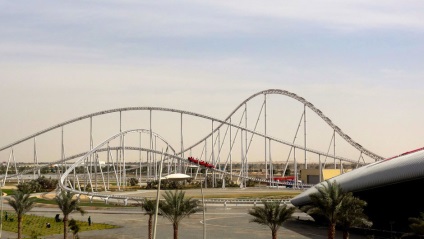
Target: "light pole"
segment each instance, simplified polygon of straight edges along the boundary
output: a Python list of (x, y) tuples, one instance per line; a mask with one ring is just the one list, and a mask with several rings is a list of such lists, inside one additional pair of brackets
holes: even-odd
[(3, 214), (3, 195), (2, 188), (3, 184), (2, 186), (0, 182), (0, 199), (1, 207), (0, 211), (1, 209), (0, 216), (0, 238), (2, 238), (2, 230)]
[(154, 220), (153, 233), (153, 239), (156, 239), (157, 231), (157, 220), (159, 207), (160, 187), (162, 178), (163, 179), (177, 181), (185, 180), (186, 179), (191, 177), (188, 175), (179, 173), (173, 174), (168, 175), (163, 178), (162, 177), (162, 170), (164, 158), (163, 157), (163, 153), (162, 156), (159, 168), (159, 178), (157, 190), (156, 199), (155, 215)]
[[(207, 181), (203, 180), (200, 185), (201, 185), (202, 202), (203, 206), (203, 239), (206, 239), (206, 227), (205, 214), (206, 206), (204, 198), (203, 187), (203, 183)], [(207, 170), (206, 171), (207, 173)]]
[[(203, 187), (203, 183), (207, 184), (206, 183), (207, 173), (207, 167), (205, 170), (205, 175), (203, 180), (200, 184), (201, 188), (202, 201), (203, 211), (203, 239), (206, 239), (206, 227), (205, 214), (206, 206), (204, 198)], [(198, 159), (197, 163), (197, 167), (200, 167), (200, 163)]]

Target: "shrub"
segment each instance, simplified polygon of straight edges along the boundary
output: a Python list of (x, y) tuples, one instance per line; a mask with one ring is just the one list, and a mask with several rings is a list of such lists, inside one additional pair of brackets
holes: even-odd
[(128, 184), (131, 186), (136, 186), (139, 182), (139, 180), (135, 178), (131, 178), (128, 180)]

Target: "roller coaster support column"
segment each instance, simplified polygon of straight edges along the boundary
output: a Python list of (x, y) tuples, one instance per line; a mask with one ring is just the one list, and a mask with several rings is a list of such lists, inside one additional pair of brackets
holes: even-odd
[[(211, 150), (212, 148), (211, 154), (212, 160), (211, 160), (213, 165), (215, 165), (214, 154), (214, 145), (215, 147), (214, 140), (214, 122), (212, 119), (212, 123), (211, 140)], [(216, 172), (212, 171), (212, 188), (215, 188), (215, 173)]]
[[(265, 169), (265, 179), (269, 180), (268, 179), (268, 169), (267, 152), (267, 138), (265, 137), (264, 140), (264, 151)], [(266, 98), (266, 94), (264, 94), (264, 132), (265, 136), (267, 135), (267, 115)]]
[(303, 111), (304, 117), (304, 149), (305, 147), (304, 154), (304, 166), (306, 170), (308, 168), (307, 163), (307, 150), (306, 152), (307, 146), (307, 135), (306, 128), (307, 130), (306, 125), (306, 104), (304, 104), (304, 113)]
[(298, 179), (297, 164), (296, 157), (296, 147), (293, 148), (294, 162), (294, 180), (293, 184), (294, 182), (293, 188), (296, 189), (298, 188), (297, 184), (299, 183), (297, 183)]

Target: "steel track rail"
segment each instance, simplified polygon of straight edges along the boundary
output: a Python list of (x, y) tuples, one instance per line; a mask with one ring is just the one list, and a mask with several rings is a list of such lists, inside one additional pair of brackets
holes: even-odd
[[(188, 111), (159, 107), (132, 107), (120, 108), (97, 112), (69, 120), (36, 133), (0, 148), (0, 152), (6, 149), (50, 131), (78, 121), (97, 116), (117, 112), (141, 110), (148, 110), (172, 112), (189, 115), (222, 123), (214, 131), (214, 132), (224, 125), (228, 125), (268, 139), (309, 152), (352, 163), (356, 163), (357, 162), (343, 157), (331, 155), (320, 151), (306, 148), (303, 146), (294, 144), (290, 142), (283, 140), (252, 130), (236, 125), (227, 122), (236, 111), (246, 103), (252, 99), (260, 95), (275, 94), (284, 95), (296, 99), (307, 106), (316, 113), (342, 137), (350, 144), (361, 152), (376, 160), (384, 159), (383, 157), (379, 156), (364, 148), (353, 140), (346, 134), (342, 131), (327, 117), (317, 108), (303, 98), (293, 93), (282, 90), (272, 89), (259, 92), (251, 96), (241, 103), (224, 121), (216, 118)], [(212, 134), (211, 133), (183, 151), (176, 154), (180, 154), (187, 151), (200, 144)]]
[[(249, 101), (254, 98), (258, 96), (263, 95), (274, 94), (287, 96), (296, 100), (300, 102), (305, 105), (313, 111), (323, 120), (344, 139), (351, 145), (357, 149), (361, 152), (372, 158), (376, 160), (382, 160), (385, 158), (378, 155), (368, 150), (356, 142), (352, 139), (346, 134), (336, 125), (317, 108), (313, 104), (301, 97), (291, 92), (283, 90), (277, 89), (269, 89), (257, 93), (251, 96), (238, 105), (229, 115), (224, 121), (226, 122), (244, 105)], [(213, 133), (210, 133), (202, 139), (195, 144), (185, 149), (183, 152), (187, 151), (201, 143)], [(224, 123), (220, 122), (222, 123), (213, 131), (215, 132), (221, 127), (225, 124), (229, 126), (229, 123)], [(298, 148), (305, 150), (302, 146), (295, 146)], [(325, 156), (334, 157), (324, 154), (320, 154)], [(271, 139), (271, 137), (266, 137)]]
[[(86, 195), (91, 197), (91, 199), (94, 197), (98, 197), (105, 200), (112, 199), (120, 199), (125, 201), (125, 204), (129, 200), (140, 202), (140, 201), (144, 200), (144, 197), (125, 196), (121, 195), (109, 194), (104, 194), (93, 192), (82, 191), (70, 188), (65, 185), (66, 179), (72, 172), (75, 168), (79, 166), (91, 155), (95, 153), (112, 140), (117, 138), (124, 134), (139, 132), (139, 129), (135, 129), (118, 133), (97, 146), (85, 154), (66, 170), (62, 175), (59, 181), (59, 187), (63, 190), (72, 192), (79, 195)], [(246, 177), (234, 174), (213, 168), (207, 170), (210, 170), (219, 173), (224, 174), (255, 181), (259, 182), (272, 183), (282, 185), (286, 185), (286, 183), (278, 182), (270, 180), (256, 178), (250, 177)], [(175, 159), (189, 163), (195, 165), (199, 165), (189, 161), (185, 158), (179, 156), (158, 151), (146, 148), (140, 148), (140, 150), (161, 155), (168, 159)], [(309, 187), (313, 185), (300, 184), (300, 186), (298, 182), (298, 186)]]

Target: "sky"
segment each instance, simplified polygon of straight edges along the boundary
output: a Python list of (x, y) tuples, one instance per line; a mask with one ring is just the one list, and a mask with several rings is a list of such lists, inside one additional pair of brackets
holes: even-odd
[(388, 157), (424, 146), (422, 138), (424, 133), (424, 111), (421, 106), (424, 101), (424, 63), (424, 2), (416, 0), (397, 1), (381, 0), (256, 1), (242, 0), (226, 1), (206, 0), (156, 1), (114, 0), (90, 1), (0, 1), (0, 147), (41, 130), (73, 118), (103, 110), (134, 106), (157, 106), (191, 111), (223, 119), (242, 101), (257, 92), (268, 89), (288, 90), (310, 101), (346, 133), (363, 146), (376, 153)]

